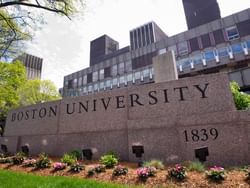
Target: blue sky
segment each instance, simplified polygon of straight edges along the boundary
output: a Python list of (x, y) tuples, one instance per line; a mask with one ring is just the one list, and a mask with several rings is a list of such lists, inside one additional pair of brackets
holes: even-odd
[[(82, 14), (71, 21), (64, 17), (57, 16), (52, 13), (46, 13), (45, 16), (47, 23), (41, 30), (36, 31), (34, 39), (29, 44), (28, 42), (26, 52), (40, 57), (44, 59), (42, 77), (42, 79), (51, 79), (56, 85), (59, 88), (63, 86), (63, 77), (76, 71), (80, 70), (89, 66), (89, 51), (90, 41), (104, 34), (108, 35), (119, 42), (121, 47), (129, 45), (129, 31), (132, 29), (152, 20), (156, 22), (167, 35), (170, 36), (181, 32), (187, 30), (183, 7), (182, 4), (182, 0), (86, 0), (86, 7), (83, 14)], [(222, 17), (224, 17), (245, 9), (250, 8), (250, 0), (218, 0)]]

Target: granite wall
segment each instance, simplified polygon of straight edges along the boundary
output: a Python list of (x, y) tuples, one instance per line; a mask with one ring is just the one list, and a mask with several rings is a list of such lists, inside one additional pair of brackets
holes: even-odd
[(111, 151), (117, 152), (122, 160), (137, 161), (130, 147), (135, 144), (143, 144), (145, 152), (143, 156), (144, 160), (155, 158), (163, 160), (167, 163), (175, 163), (186, 160), (197, 160), (195, 153), (196, 149), (207, 147), (209, 153), (206, 159), (208, 164), (241, 164), (250, 162), (248, 158), (250, 150), (250, 111), (236, 111), (230, 90), (227, 74), (212, 74), (167, 82), (144, 85), (91, 94), (82, 97), (66, 98), (59, 101), (39, 104), (13, 110), (9, 112), (4, 137), (0, 139), (0, 143), (7, 145), (10, 152), (15, 152), (25, 145), (29, 146), (31, 154), (37, 154), (43, 151), (55, 156), (61, 156), (63, 153), (77, 149), (91, 148), (94, 153), (93, 157), (97, 159), (106, 152)]

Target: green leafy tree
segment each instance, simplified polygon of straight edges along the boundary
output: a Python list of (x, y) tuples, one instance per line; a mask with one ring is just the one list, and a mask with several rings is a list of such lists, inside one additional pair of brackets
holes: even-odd
[(18, 92), (17, 94), (17, 90), (25, 84), (26, 80), (25, 68), (24, 67), (20, 62), (17, 61), (12, 63), (8, 63), (0, 62), (0, 120), (3, 121), (5, 120), (7, 113), (10, 109), (18, 107), (19, 105), (20, 98)]
[(24, 85), (20, 88), (18, 92), (20, 97), (20, 105), (23, 106), (34, 104), (38, 103), (51, 101), (60, 99), (60, 95), (56, 87), (52, 81), (48, 80), (28, 80), (25, 85)]
[[(83, 12), (84, 4), (85, 0), (4, 0), (0, 0), (0, 25), (1, 29), (0, 36), (0, 59), (8, 60), (10, 58), (14, 58), (20, 51), (24, 46), (24, 41), (31, 39), (35, 30), (40, 28), (45, 22), (43, 18), (43, 13), (48, 12), (52, 12), (58, 15), (66, 16), (70, 19), (78, 13)], [(38, 10), (43, 10), (46, 12), (36, 11)]]
[(238, 110), (242, 110), (249, 109), (250, 107), (250, 95), (246, 94), (247, 93), (240, 92), (240, 88), (238, 84), (235, 82), (231, 82), (230, 85), (231, 90), (233, 95), (233, 97), (236, 107)]

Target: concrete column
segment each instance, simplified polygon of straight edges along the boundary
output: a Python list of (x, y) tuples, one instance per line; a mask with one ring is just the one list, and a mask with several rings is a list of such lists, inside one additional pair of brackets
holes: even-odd
[(166, 53), (159, 55), (155, 56), (153, 59), (154, 77), (155, 83), (165, 82), (173, 80), (178, 80), (178, 76), (176, 64), (175, 58), (174, 51), (167, 51)]

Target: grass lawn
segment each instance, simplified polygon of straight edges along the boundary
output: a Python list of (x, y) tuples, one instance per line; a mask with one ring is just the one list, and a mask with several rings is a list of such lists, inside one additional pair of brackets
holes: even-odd
[(40, 176), (28, 174), (14, 172), (6, 170), (0, 170), (0, 188), (127, 188), (130, 186), (125, 186), (113, 184), (105, 183), (100, 183), (93, 180), (82, 180), (78, 178), (61, 177), (57, 176)]

